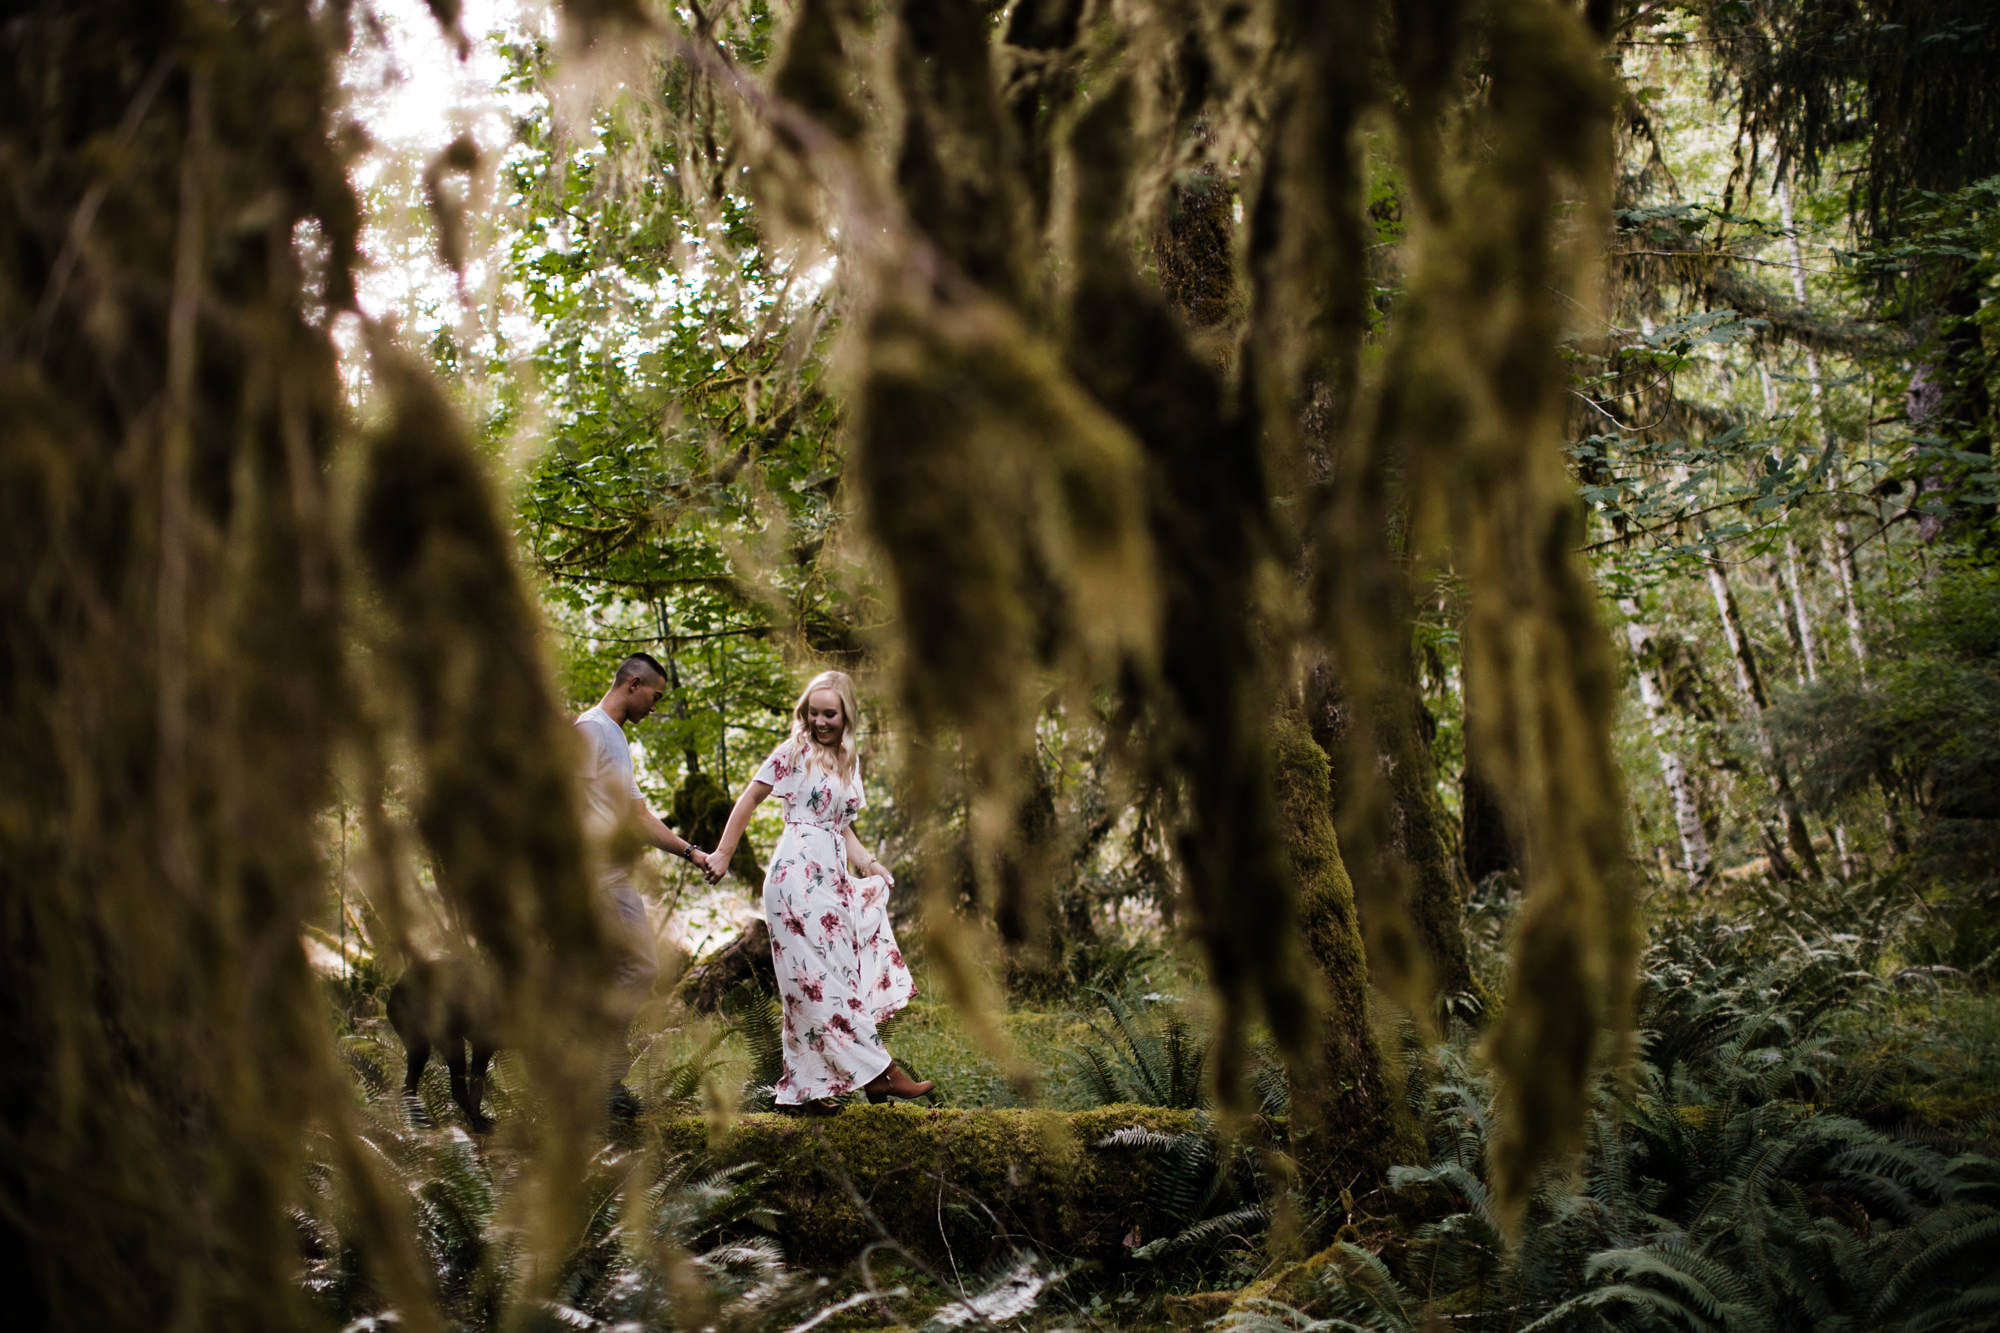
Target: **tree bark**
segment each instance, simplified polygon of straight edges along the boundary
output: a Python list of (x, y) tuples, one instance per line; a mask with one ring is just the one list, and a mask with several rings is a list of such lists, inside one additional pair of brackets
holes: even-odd
[(1681, 865), (1691, 889), (1703, 888), (1714, 875), (1713, 860), (1695, 789), (1672, 742), (1671, 725), (1652, 636), (1636, 600), (1627, 596), (1618, 601), (1626, 619), (1625, 632), (1665, 784), (1670, 797), (1681, 848)]
[[(1450, 831), (1436, 788), (1436, 774), (1413, 670), (1400, 670), (1369, 719), (1370, 754), (1354, 754), (1347, 707), (1330, 667), (1321, 664), (1308, 671), (1306, 682), (1308, 728), (1333, 766), (1333, 805), (1343, 821), (1375, 821), (1367, 833), (1379, 844), (1366, 872), (1394, 885), (1393, 903), (1404, 922), (1380, 923), (1364, 928), (1372, 963), (1382, 962), (1373, 950), (1387, 946), (1409, 954), (1412, 938), (1423, 958), (1401, 957), (1390, 960), (1397, 973), (1419, 968), (1428, 975), (1431, 995), (1441, 1000), (1471, 997), (1471, 1013), (1483, 1012), (1489, 998), (1471, 970), (1462, 917), (1471, 882)], [(1351, 794), (1339, 777), (1343, 758), (1347, 764), (1373, 764), (1372, 782), (1350, 784), (1365, 791)], [(1366, 787), (1387, 796), (1386, 808), (1373, 806)], [(1371, 801), (1369, 808), (1354, 809), (1356, 799)]]
[(1309, 1198), (1335, 1198), (1358, 1183), (1378, 1179), (1391, 1163), (1415, 1147), (1415, 1133), (1389, 1079), (1389, 1066), (1375, 1038), (1369, 1012), (1367, 968), (1353, 886), (1341, 856), (1332, 810), (1331, 767), (1297, 704), (1287, 704), (1273, 723), (1272, 738), (1286, 855), (1298, 885), (1299, 920), (1319, 991), (1318, 1039), (1309, 1058), (1291, 1061), (1291, 1147)]
[(747, 984), (775, 995), (777, 988), (767, 921), (760, 917), (746, 926), (738, 935), (714, 954), (688, 971), (677, 988), (677, 994), (693, 1010), (703, 1013), (715, 1013), (730, 993)]
[(1499, 791), (1486, 775), (1480, 764), (1478, 738), (1480, 731), (1474, 720), (1477, 703), (1470, 672), (1462, 672), (1462, 702), (1465, 755), (1460, 781), (1461, 845), (1467, 878), (1475, 885), (1498, 873), (1520, 870), (1520, 849)]
[(1454, 844), (1437, 789), (1437, 778), (1414, 671), (1398, 672), (1377, 721), (1378, 766), (1392, 803), (1391, 853), (1402, 869), (1405, 909), (1422, 945), (1435, 997), (1450, 1002), (1470, 998), (1472, 1013), (1484, 1013), (1488, 997), (1472, 973), (1463, 924), (1464, 905), (1470, 893), (1470, 881), (1458, 848)]
[[(1822, 531), (1822, 551), (1830, 568), (1835, 572), (1850, 649), (1859, 670), (1865, 674), (1868, 653), (1856, 596), (1859, 579), (1850, 524), (1839, 506), (1837, 470), (1832, 466), (1839, 443), (1825, 396), (1819, 351), (1809, 343), (1805, 347), (1810, 393), (1823, 441), (1823, 457), (1827, 462), (1827, 486), (1832, 505), (1831, 531)], [(1803, 251), (1796, 227), (1788, 185), (1781, 181), (1778, 190), (1782, 225), (1788, 236), (1792, 267), (1792, 291), (1802, 308), (1807, 304)]]
[[(1781, 614), (1799, 657), (1799, 677), (1802, 683), (1811, 684), (1819, 679), (1817, 638), (1811, 614), (1806, 600), (1799, 547), (1788, 519), (1785, 534), (1783, 563), (1779, 566)], [(1856, 868), (1844, 826), (1834, 817), (1828, 823), (1843, 878), (1853, 878)], [(1768, 368), (1760, 363), (1759, 369), (1767, 420), (1776, 421), (1778, 404)], [(1814, 389), (1818, 388), (1817, 355), (1810, 353)], [(1802, 274), (1795, 272), (1794, 279), (1803, 291)]]
[[(1702, 562), (1719, 614), (1745, 706), (1750, 715), (1753, 731), (1785, 828), (1785, 840), (1810, 877), (1818, 879), (1823, 872), (1792, 789), (1786, 765), (1776, 751), (1763, 718), (1769, 704), (1754, 649), (1743, 624), (1740, 609), (1719, 556), (1710, 551)], [(1705, 533), (1705, 525), (1698, 525), (1698, 531)]]

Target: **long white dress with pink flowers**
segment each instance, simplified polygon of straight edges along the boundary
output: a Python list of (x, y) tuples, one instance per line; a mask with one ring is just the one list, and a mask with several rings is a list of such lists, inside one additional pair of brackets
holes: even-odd
[(877, 1024), (905, 1006), (914, 993), (913, 979), (896, 944), (888, 915), (888, 885), (879, 877), (856, 878), (848, 872), (845, 832), (866, 800), (858, 773), (852, 783), (801, 760), (802, 740), (781, 742), (754, 777), (783, 802), (785, 826), (766, 873), (763, 900), (783, 1007), (784, 1075), (775, 1087), (775, 1101), (789, 1106), (853, 1091), (887, 1069), (892, 1059), (877, 1036)]

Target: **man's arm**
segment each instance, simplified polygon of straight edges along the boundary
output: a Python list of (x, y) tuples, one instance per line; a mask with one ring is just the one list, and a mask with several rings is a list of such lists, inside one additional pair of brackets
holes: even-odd
[(653, 846), (671, 854), (685, 856), (694, 864), (705, 871), (708, 867), (707, 855), (665, 825), (641, 800), (634, 803), (635, 817), (645, 839)]
[(725, 873), (739, 841), (754, 810), (772, 792), (772, 786), (762, 781), (753, 779), (746, 787), (733, 807), (725, 828), (708, 862), (708, 878), (711, 883), (719, 882)]

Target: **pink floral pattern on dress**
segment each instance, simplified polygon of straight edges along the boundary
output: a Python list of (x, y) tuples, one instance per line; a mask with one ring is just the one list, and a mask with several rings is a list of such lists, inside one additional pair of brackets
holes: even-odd
[(891, 1058), (877, 1035), (877, 1025), (909, 1003), (915, 986), (895, 941), (888, 914), (888, 885), (880, 877), (856, 878), (848, 871), (845, 833), (866, 801), (858, 775), (852, 784), (801, 760), (798, 741), (781, 742), (755, 776), (783, 802), (785, 828), (767, 869), (763, 899), (783, 1008), (784, 1075), (775, 1087), (775, 1101), (790, 1105), (851, 1092), (886, 1069)]

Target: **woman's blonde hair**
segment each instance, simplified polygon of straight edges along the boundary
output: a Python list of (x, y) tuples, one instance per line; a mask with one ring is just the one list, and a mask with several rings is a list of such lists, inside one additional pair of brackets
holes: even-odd
[[(817, 674), (805, 685), (794, 706), (791, 739), (804, 763), (826, 770), (830, 768), (845, 782), (853, 782), (859, 768), (856, 736), (859, 726), (859, 710), (853, 681), (845, 672), (828, 669)], [(808, 701), (812, 694), (823, 689), (831, 689), (838, 695), (843, 716), (843, 728), (838, 748), (830, 755), (813, 740), (808, 722)]]

